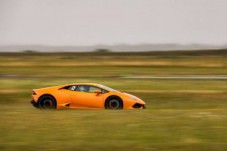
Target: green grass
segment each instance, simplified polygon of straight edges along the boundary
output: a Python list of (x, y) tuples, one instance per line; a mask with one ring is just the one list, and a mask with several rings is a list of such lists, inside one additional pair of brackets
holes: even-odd
[[(96, 150), (98, 151), (103, 150), (144, 150), (197, 151), (227, 151), (227, 81), (223, 80), (184, 80), (128, 79), (127, 76), (142, 75), (151, 76), (155, 75), (170, 76), (179, 75), (186, 76), (190, 75), (213, 76), (218, 75), (227, 76), (227, 68), (226, 54), (221, 51), (221, 54), (212, 52), (203, 53), (199, 51), (193, 56), (191, 52), (181, 53), (183, 52), (139, 53), (116, 53), (97, 54), (91, 53), (62, 53), (38, 54), (28, 53), (24, 54), (4, 53), (0, 54), (0, 149), (2, 151), (37, 151), (42, 150), (46, 151), (77, 150), (85, 151)], [(32, 88), (38, 88), (76, 82), (94, 82), (101, 83), (122, 91), (131, 93), (143, 99), (146, 103), (147, 110), (124, 110), (120, 111), (102, 110), (42, 110), (36, 109), (30, 105), (31, 94)]]
[[(22, 104), (15, 106), (3, 106), (1, 110), (1, 123), (1, 136), (0, 140), (1, 150), (74, 150), (147, 150), (226, 150), (227, 133), (226, 128), (226, 109), (210, 109), (210, 107), (193, 109), (177, 108), (165, 109), (165, 107), (158, 109), (150, 108), (146, 110), (138, 111), (116, 111), (94, 110), (72, 110), (50, 111), (43, 111), (34, 109), (26, 104)], [(153, 104), (153, 106), (161, 106), (159, 105)], [(168, 106), (172, 104), (167, 103)]]

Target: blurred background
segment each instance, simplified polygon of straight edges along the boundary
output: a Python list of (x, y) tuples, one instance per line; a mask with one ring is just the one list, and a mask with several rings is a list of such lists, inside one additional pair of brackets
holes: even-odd
[[(182, 1), (178, 0), (117, 0), (113, 1), (107, 0), (48, 0), (44, 1), (32, 0), (0, 0), (0, 125), (0, 151), (51, 150), (55, 151), (68, 150), (180, 150), (227, 150), (227, 111), (227, 59), (227, 51), (226, 6), (227, 2), (223, 0), (210, 1), (204, 0), (191, 1), (187, 0)], [(120, 111), (102, 110), (52, 110), (44, 111), (35, 108), (30, 104), (32, 89), (77, 82), (92, 82), (104, 84), (118, 90), (133, 94), (144, 100), (147, 108), (143, 110), (124, 110)]]

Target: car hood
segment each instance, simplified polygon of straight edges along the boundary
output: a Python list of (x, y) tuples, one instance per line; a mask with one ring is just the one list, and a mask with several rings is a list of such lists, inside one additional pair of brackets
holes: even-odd
[(137, 102), (135, 103), (140, 103), (145, 104), (145, 102), (141, 99), (131, 94), (123, 92), (121, 92), (121, 93), (130, 98), (131, 98), (135, 99), (133, 101)]

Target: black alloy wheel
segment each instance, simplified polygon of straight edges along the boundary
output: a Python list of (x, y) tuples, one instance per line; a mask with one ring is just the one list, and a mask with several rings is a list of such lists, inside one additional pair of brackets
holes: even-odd
[(45, 96), (41, 98), (39, 102), (39, 107), (42, 109), (55, 109), (56, 107), (56, 102), (54, 98), (50, 96)]
[(112, 98), (108, 100), (107, 99), (106, 106), (105, 104), (106, 109), (110, 109), (114, 110), (123, 109), (123, 105), (121, 100), (116, 98)]

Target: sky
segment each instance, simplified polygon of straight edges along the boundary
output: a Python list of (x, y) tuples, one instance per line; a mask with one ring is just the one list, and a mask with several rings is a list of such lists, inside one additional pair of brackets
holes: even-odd
[(69, 45), (83, 46), (87, 45), (106, 44), (110, 45), (121, 44), (141, 44), (145, 43), (149, 44), (166, 43), (170, 43), (189, 44), (193, 43), (212, 44), (218, 45), (227, 44), (227, 0), (0, 0), (0, 45), (29, 45), (33, 44), (58, 46)]

